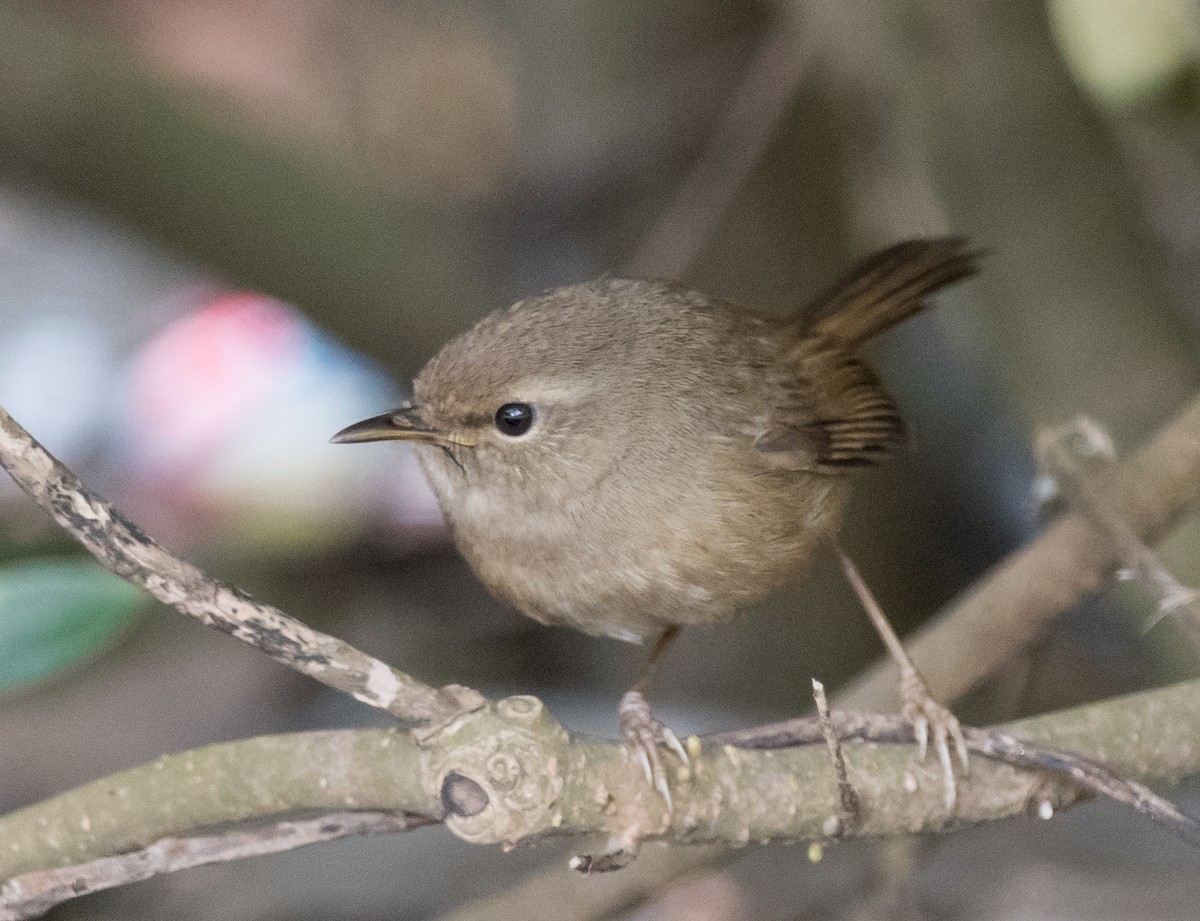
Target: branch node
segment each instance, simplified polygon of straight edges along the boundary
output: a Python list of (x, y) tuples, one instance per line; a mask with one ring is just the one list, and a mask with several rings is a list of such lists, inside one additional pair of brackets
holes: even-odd
[(447, 814), (465, 818), (476, 816), (489, 806), (489, 799), (486, 791), (475, 781), (455, 771), (451, 771), (444, 776), (440, 796), (443, 808)]
[(584, 875), (612, 872), (627, 867), (636, 859), (639, 849), (638, 841), (633, 837), (625, 835), (614, 835), (606, 843), (604, 850), (597, 854), (576, 855), (570, 858), (568, 865), (572, 869)]
[(570, 737), (540, 702), (525, 696), (506, 699), (461, 716), (436, 732), (423, 732), (418, 742), (426, 754), (425, 782), (430, 796), (438, 798), (446, 812), (445, 823), (457, 836), (474, 843), (502, 844), (521, 840), (554, 827), (555, 808), (563, 788), (562, 753)]

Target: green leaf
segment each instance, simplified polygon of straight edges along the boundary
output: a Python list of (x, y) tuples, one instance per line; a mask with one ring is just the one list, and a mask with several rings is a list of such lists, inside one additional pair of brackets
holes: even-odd
[(0, 567), (0, 690), (43, 678), (90, 655), (121, 634), (148, 599), (142, 591), (88, 561), (76, 559), (24, 560)]

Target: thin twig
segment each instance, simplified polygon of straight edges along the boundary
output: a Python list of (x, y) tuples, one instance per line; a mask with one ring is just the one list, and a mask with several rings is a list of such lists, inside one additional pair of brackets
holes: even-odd
[(208, 576), (196, 567), (168, 552), (108, 503), (88, 491), (76, 477), (0, 407), (0, 467), (109, 571), (141, 587), (177, 610), (257, 648), (276, 661), (405, 720), (438, 724), (482, 706), (485, 700), (475, 691), (454, 685), (441, 689), (432, 688), (335, 638), (312, 629), (288, 615)]
[(190, 868), (293, 850), (306, 845), (348, 837), (397, 833), (436, 823), (433, 818), (375, 811), (333, 813), (310, 820), (277, 822), (262, 828), (198, 837), (162, 839), (142, 849), (73, 866), (30, 872), (11, 879), (0, 888), (0, 921), (22, 921), (40, 916), (58, 904), (83, 895)]
[[(1143, 784), (1122, 778), (1103, 765), (1077, 754), (1017, 739), (1000, 731), (965, 727), (968, 745), (974, 750), (989, 757), (1015, 765), (1041, 769), (1067, 776), (1090, 792), (1128, 806), (1168, 829), (1192, 845), (1200, 848), (1200, 822), (1178, 810), (1172, 803), (1156, 794)], [(1039, 817), (1051, 817), (1039, 807)]]
[(852, 828), (857, 822), (860, 811), (860, 801), (849, 779), (843, 748), (832, 721), (824, 686), (820, 681), (813, 679), (812, 683), (814, 700), (817, 711), (817, 721), (834, 766), (838, 786), (841, 811), (839, 818), (842, 827), (837, 832)]
[[(1073, 512), (1047, 528), (1039, 538), (1001, 562), (957, 601), (904, 641), (906, 649), (940, 699), (950, 702), (995, 673), (1040, 635), (1053, 619), (1103, 587), (1114, 568), (1122, 564), (1122, 555), (1107, 541), (1097, 540), (1095, 527), (1082, 512)], [(1152, 544), (1200, 497), (1200, 400), (1194, 400), (1131, 459), (1121, 465), (1096, 496), (1144, 542)], [(897, 699), (894, 678), (886, 662), (880, 662), (834, 699), (836, 704), (869, 710), (894, 709)]]
[(1055, 493), (1062, 496), (1070, 508), (1086, 516), (1109, 540), (1120, 555), (1120, 570), (1139, 582), (1155, 598), (1157, 610), (1145, 627), (1150, 628), (1165, 616), (1172, 615), (1196, 650), (1200, 652), (1200, 593), (1178, 581), (1157, 555), (1105, 501), (1093, 482), (1110, 474), (1117, 459), (1111, 438), (1098, 424), (1083, 416), (1069, 423), (1045, 429), (1038, 435), (1036, 449), (1039, 465)]

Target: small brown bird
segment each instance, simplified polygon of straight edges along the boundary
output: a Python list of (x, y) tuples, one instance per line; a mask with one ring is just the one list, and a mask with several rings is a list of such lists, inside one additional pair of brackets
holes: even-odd
[[(923, 309), (931, 292), (976, 272), (976, 258), (959, 238), (903, 242), (866, 259), (793, 319), (775, 319), (749, 312), (677, 284), (612, 278), (557, 289), (491, 314), (445, 346), (418, 374), (412, 404), (351, 426), (334, 436), (337, 443), (399, 439), (413, 442), (460, 550), (489, 591), (538, 621), (631, 641), (660, 636), (652, 663), (681, 626), (721, 621), (795, 577), (817, 546), (836, 536), (853, 469), (876, 462), (903, 438), (899, 409), (859, 353), (863, 344)], [(687, 759), (674, 736), (652, 719), (639, 686), (625, 696), (620, 711), (623, 734), (668, 802), (669, 794), (657, 744), (664, 741)], [(934, 703), (904, 656), (906, 713), (932, 723), (947, 768), (946, 736), (958, 731), (951, 715)], [(891, 633), (888, 649), (903, 651)]]

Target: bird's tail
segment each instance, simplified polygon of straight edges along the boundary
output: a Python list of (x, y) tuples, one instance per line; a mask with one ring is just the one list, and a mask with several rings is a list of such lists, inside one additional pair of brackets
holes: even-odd
[(794, 322), (797, 336), (834, 339), (853, 349), (923, 310), (927, 305), (926, 298), (935, 291), (976, 273), (980, 253), (966, 248), (966, 238), (948, 237), (905, 241), (869, 256), (854, 267), (811, 304)]

